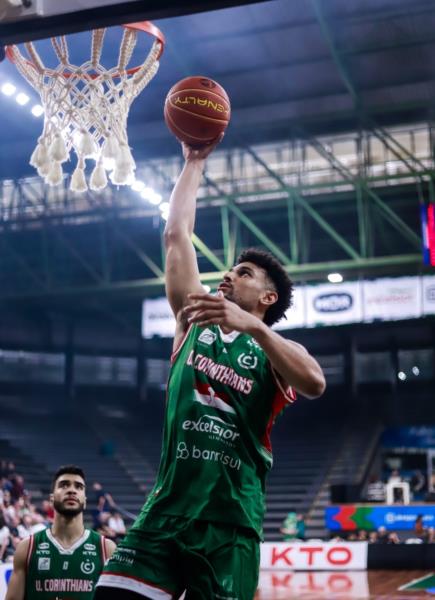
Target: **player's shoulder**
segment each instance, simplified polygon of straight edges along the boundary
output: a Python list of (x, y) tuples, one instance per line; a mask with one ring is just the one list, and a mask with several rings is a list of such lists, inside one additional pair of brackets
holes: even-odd
[(14, 565), (19, 567), (26, 565), (29, 552), (33, 547), (34, 543), (34, 535), (28, 537), (21, 540), (18, 544), (15, 551), (14, 558)]

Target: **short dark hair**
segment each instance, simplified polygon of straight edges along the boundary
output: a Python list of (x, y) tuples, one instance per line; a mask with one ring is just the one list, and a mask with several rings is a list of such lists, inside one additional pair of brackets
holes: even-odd
[(250, 248), (241, 252), (236, 261), (236, 265), (245, 262), (250, 262), (263, 269), (278, 295), (277, 301), (267, 309), (264, 318), (264, 322), (270, 326), (277, 322), (284, 316), (285, 312), (292, 304), (293, 292), (293, 284), (288, 274), (281, 263), (270, 253), (256, 248)]
[(86, 484), (86, 480), (85, 475), (83, 469), (75, 465), (64, 465), (59, 468), (56, 472), (53, 477), (52, 484), (52, 491), (54, 490), (56, 482), (58, 478), (65, 474), (78, 475), (83, 479)]

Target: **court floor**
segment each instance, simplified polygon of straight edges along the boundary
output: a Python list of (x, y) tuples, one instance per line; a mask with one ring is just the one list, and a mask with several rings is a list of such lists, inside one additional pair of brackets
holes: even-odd
[[(430, 598), (435, 599), (435, 588), (432, 588), (433, 582), (430, 571), (406, 571), (381, 570), (377, 571), (339, 572), (311, 572), (261, 571), (259, 585), (255, 600), (293, 600), (298, 599), (317, 600), (408, 600)], [(423, 589), (398, 590), (412, 581), (418, 582), (413, 587)], [(425, 584), (426, 580), (428, 587), (432, 592), (425, 590)]]

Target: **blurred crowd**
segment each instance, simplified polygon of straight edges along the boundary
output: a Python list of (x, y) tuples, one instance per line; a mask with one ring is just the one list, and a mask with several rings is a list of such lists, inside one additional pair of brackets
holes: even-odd
[(44, 500), (38, 505), (33, 502), (30, 493), (26, 490), (23, 477), (17, 472), (15, 464), (11, 461), (0, 459), (0, 562), (6, 562), (11, 561), (16, 548), (20, 540), (50, 525), (53, 520), (54, 512), (49, 500)]

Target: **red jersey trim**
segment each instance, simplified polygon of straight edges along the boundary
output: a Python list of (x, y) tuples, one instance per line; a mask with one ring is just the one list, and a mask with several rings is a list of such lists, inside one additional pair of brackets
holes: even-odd
[(291, 386), (287, 386), (287, 388), (284, 388), (281, 377), (277, 371), (272, 367), (272, 373), (274, 377), (276, 383), (283, 396), (288, 403), (293, 403), (296, 399), (296, 394), (294, 390)]
[(176, 358), (185, 342), (191, 329), (193, 326), (193, 324), (190, 324), (183, 337), (177, 347), (172, 353), (170, 359), (171, 364), (173, 364), (174, 363)]
[(106, 542), (106, 538), (103, 536), (102, 535), (100, 539), (101, 545), (101, 549), (103, 564), (105, 564), (107, 559), (106, 545), (105, 540)]
[(27, 552), (26, 561), (26, 567), (28, 570), (30, 562), (33, 550), (34, 544), (34, 535), (31, 535), (29, 539), (29, 544)]
[(270, 418), (263, 436), (261, 442), (264, 447), (268, 452), (272, 453), (272, 448), (270, 436), (273, 425), (276, 419), (285, 407), (287, 405), (293, 403), (296, 399), (296, 394), (292, 387), (284, 388), (281, 377), (272, 366), (271, 370), (276, 384), (276, 392), (272, 402), (272, 410)]

